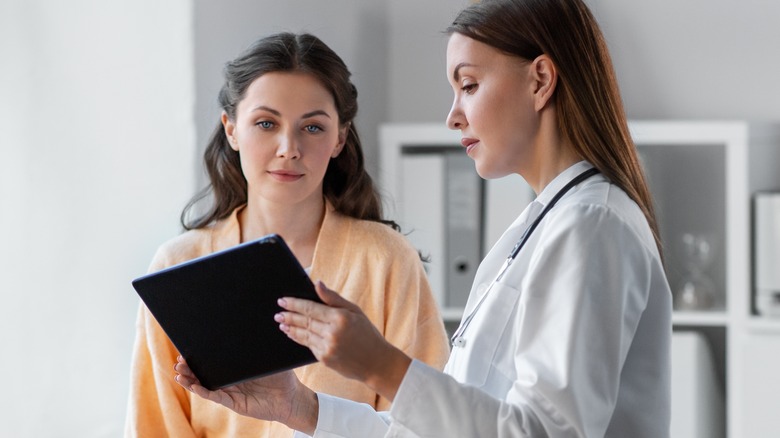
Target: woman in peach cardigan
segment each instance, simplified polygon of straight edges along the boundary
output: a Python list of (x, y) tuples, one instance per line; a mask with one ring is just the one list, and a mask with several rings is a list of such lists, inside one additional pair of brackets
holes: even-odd
[[(150, 267), (151, 272), (273, 233), (280, 234), (314, 280), (322, 280), (337, 288), (345, 298), (358, 304), (385, 339), (408, 354), (441, 370), (449, 352), (444, 327), (431, 293), (418, 253), (405, 239), (394, 222), (383, 220), (380, 200), (364, 167), (360, 141), (354, 122), (357, 106), (357, 93), (343, 60), (313, 35), (281, 33), (260, 40), (225, 67), (225, 83), (218, 97), (224, 112), (204, 155), (211, 182), (209, 189), (194, 198), (181, 217), (186, 232), (161, 246)], [(248, 418), (193, 395), (177, 384), (170, 372), (179, 354), (143, 304), (139, 311), (133, 359), (130, 396), (125, 437), (173, 436), (178, 437), (268, 437), (291, 436), (293, 432), (282, 424)], [(390, 403), (365, 384), (347, 378), (317, 363), (294, 370), (300, 380), (315, 390), (368, 404), (376, 409), (387, 409)], [(212, 205), (203, 215), (192, 218), (193, 206), (206, 197)]]

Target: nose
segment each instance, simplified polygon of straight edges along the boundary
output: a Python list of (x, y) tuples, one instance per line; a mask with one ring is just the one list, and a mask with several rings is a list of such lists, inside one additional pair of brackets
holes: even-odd
[(296, 159), (300, 158), (300, 150), (298, 146), (297, 140), (294, 134), (284, 132), (279, 137), (276, 155), (279, 158)]
[(457, 97), (453, 102), (452, 106), (446, 120), (446, 123), (449, 129), (456, 130), (461, 130), (465, 127), (466, 123), (466, 119), (464, 114), (457, 99)]

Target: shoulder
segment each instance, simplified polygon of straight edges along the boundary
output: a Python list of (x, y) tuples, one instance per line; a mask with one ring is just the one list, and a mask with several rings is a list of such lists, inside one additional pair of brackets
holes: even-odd
[(361, 247), (380, 249), (386, 253), (401, 253), (415, 251), (404, 235), (394, 229), (390, 226), (386, 224), (374, 221), (351, 218), (346, 218), (350, 223), (350, 239), (356, 246)]
[(339, 245), (344, 248), (351, 257), (363, 259), (374, 262), (381, 260), (392, 260), (397, 261), (406, 259), (419, 260), (417, 252), (403, 234), (386, 224), (375, 221), (354, 218), (335, 212), (331, 212), (328, 218), (327, 231), (335, 233), (329, 238), (342, 240)]
[(152, 270), (161, 269), (165, 267), (180, 263), (230, 247), (240, 244), (240, 226), (236, 215), (244, 206), (239, 206), (228, 216), (203, 227), (186, 231), (164, 243), (159, 247), (152, 265)]
[(604, 179), (600, 179), (585, 185), (569, 197), (561, 198), (560, 205), (550, 211), (551, 221), (556, 224), (555, 228), (566, 229), (573, 233), (584, 233), (599, 239), (605, 244), (610, 243), (610, 239), (624, 234), (632, 240), (641, 245), (651, 254), (657, 254), (657, 249), (652, 232), (644, 214), (637, 204), (620, 188)]
[(185, 232), (165, 242), (158, 247), (149, 271), (154, 271), (190, 260), (212, 252), (211, 238), (212, 226), (191, 230)]

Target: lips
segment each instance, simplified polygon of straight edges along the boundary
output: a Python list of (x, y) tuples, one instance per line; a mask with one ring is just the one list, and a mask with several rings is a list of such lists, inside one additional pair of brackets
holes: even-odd
[(285, 182), (289, 182), (296, 181), (304, 176), (302, 174), (297, 172), (285, 170), (273, 170), (268, 172), (273, 178), (279, 181)]
[(472, 149), (474, 149), (479, 142), (477, 139), (464, 137), (461, 141), (462, 146), (466, 148), (466, 153), (469, 154)]

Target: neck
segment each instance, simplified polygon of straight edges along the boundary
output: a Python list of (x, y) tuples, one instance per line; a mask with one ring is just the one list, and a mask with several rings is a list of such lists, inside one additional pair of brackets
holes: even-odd
[(320, 195), (314, 199), (294, 204), (284, 203), (276, 203), (265, 200), (260, 201), (252, 198), (248, 201), (247, 205), (239, 214), (242, 242), (253, 240), (271, 233), (280, 234), (303, 267), (311, 266), (314, 251), (325, 212), (325, 201)]
[(533, 182), (529, 182), (529, 184), (537, 195), (542, 192), (547, 185), (561, 173), (582, 159), (574, 153), (569, 153), (561, 152), (555, 159), (546, 162), (537, 168), (536, 177)]
[(546, 110), (546, 117), (542, 120), (537, 138), (534, 157), (526, 167), (521, 174), (537, 195), (557, 176), (565, 170), (583, 159), (574, 150), (573, 146), (567, 141), (563, 139), (557, 128), (557, 120), (553, 111)]

